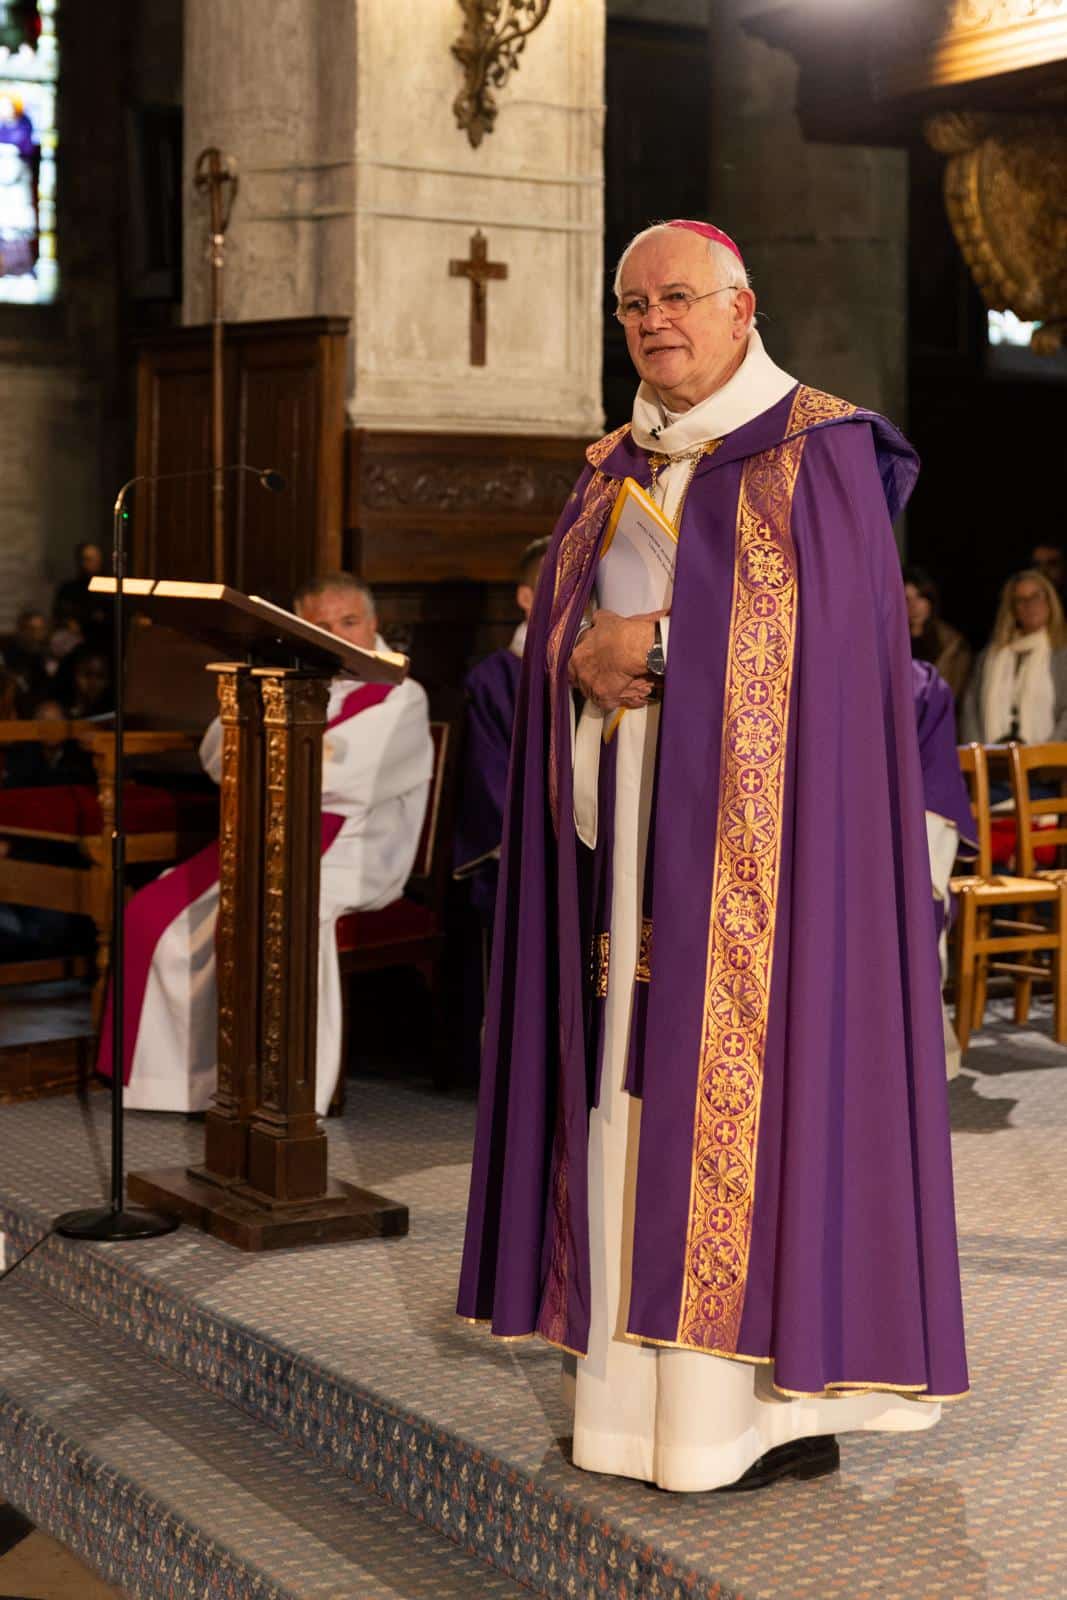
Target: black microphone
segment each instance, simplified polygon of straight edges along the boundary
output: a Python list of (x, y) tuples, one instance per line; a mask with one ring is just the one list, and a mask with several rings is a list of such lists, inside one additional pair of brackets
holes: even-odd
[(219, 469), (212, 467), (161, 474), (139, 474), (128, 480), (119, 490), (113, 510), (114, 518), (118, 519), (122, 513), (126, 497), (131, 489), (139, 484), (156, 484), (162, 482), (193, 479), (199, 477), (214, 477), (217, 472), (245, 472), (255, 476), (262, 487), (274, 493), (279, 493), (287, 487), (285, 476), (271, 468), (259, 468), (243, 463), (230, 463)]
[(276, 494), (286, 487), (286, 479), (275, 470), (236, 462), (217, 469), (213, 467), (163, 474), (140, 474), (127, 481), (118, 492), (113, 507), (113, 567), (115, 582), (113, 617), (113, 677), (116, 687), (114, 723), (114, 799), (111, 847), (112, 915), (111, 962), (112, 979), (111, 1188), (110, 1204), (104, 1208), (66, 1213), (55, 1221), (55, 1230), (64, 1237), (112, 1240), (156, 1237), (175, 1229), (180, 1219), (126, 1205), (123, 1088), (124, 1060), (125, 896), (126, 840), (124, 816), (124, 677), (125, 655), (124, 610), (126, 547), (124, 522), (126, 497), (135, 485), (218, 476), (222, 472), (245, 472), (253, 475), (264, 489)]

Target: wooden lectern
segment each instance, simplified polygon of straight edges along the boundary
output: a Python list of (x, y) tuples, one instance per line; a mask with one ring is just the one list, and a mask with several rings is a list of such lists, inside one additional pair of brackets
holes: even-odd
[(214, 665), (223, 735), (216, 956), (218, 1000), (218, 1084), (213, 1106), (206, 1114), (204, 1165), (130, 1173), (128, 1183), (130, 1200), (174, 1215), (242, 1249), (253, 1250), (407, 1232), (407, 1207), (327, 1175), (327, 1140), (315, 1111), (322, 747), (329, 679), (347, 670), (365, 681), (401, 682), (409, 666), (404, 656), (362, 650), (266, 602), (221, 585), (127, 579), (123, 588), (128, 604), (148, 618), (217, 648), (228, 658)]

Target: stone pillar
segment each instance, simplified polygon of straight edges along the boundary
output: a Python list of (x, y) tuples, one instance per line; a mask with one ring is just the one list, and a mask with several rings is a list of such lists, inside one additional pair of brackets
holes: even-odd
[[(602, 155), (604, 0), (555, 0), (497, 97), (497, 124), (476, 149), (456, 124), (451, 106), (464, 80), (450, 49), (464, 25), (461, 6), (446, 0), (277, 0), (267, 29), (258, 0), (186, 0), (186, 322), (205, 321), (207, 311), (203, 210), (191, 188), (192, 163), (205, 145), (216, 144), (239, 162), (241, 187), (227, 240), (226, 314), (231, 321), (326, 313), (351, 317), (349, 416), (361, 428), (593, 436), (601, 427)], [(449, 275), (449, 261), (469, 258), (471, 236), (482, 230), (492, 259), (507, 264), (507, 278), (488, 285), (488, 348), (485, 366), (470, 365), (468, 282)]]
[(743, 17), (768, 7), (766, 0), (712, 0), (709, 37), (712, 63), (711, 216), (740, 242), (758, 296), (761, 334), (774, 360), (803, 381), (879, 411), (901, 424), (906, 420), (907, 289), (907, 155), (902, 151), (808, 142), (796, 116), (797, 66), (790, 55), (743, 31)]

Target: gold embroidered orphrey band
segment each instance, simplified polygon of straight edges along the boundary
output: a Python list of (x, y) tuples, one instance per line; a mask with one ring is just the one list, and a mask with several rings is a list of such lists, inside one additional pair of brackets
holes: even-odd
[[(783, 817), (789, 704), (796, 635), (797, 585), (791, 522), (793, 496), (805, 445), (803, 433), (745, 461), (740, 486), (724, 703), (720, 778), (705, 986), (705, 1005), (696, 1088), (690, 1202), (677, 1344), (710, 1352), (736, 1353), (744, 1302), (754, 1211), (757, 1143), (770, 994)], [(801, 386), (792, 406), (787, 435), (851, 412), (856, 408)]]

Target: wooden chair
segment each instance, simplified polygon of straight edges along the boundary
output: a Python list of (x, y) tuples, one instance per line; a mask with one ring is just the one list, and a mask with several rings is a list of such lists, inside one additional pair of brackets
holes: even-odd
[[(982, 1026), (986, 1004), (989, 971), (1010, 974), (1015, 986), (1015, 1022), (1027, 1021), (1034, 978), (1053, 980), (1054, 1032), (1058, 1043), (1067, 1042), (1067, 874), (1058, 882), (1040, 880), (1032, 876), (992, 874), (988, 763), (986, 751), (976, 743), (960, 748), (960, 765), (970, 793), (976, 824), (978, 852), (975, 874), (952, 879), (951, 888), (960, 898), (954, 934), (956, 953), (956, 1031), (962, 1053), (966, 1050), (971, 1033)], [(1012, 908), (1047, 905), (1053, 914), (1050, 924), (1010, 915)], [(1021, 958), (1048, 954), (1049, 966)], [(990, 957), (1016, 957), (1007, 961)], [(994, 915), (1007, 910), (1008, 916)]]
[(429, 989), (433, 1014), (433, 1078), (437, 1087), (447, 1087), (451, 1079), (447, 1056), (447, 1030), (442, 1024), (444, 1005), (442, 968), (445, 940), (445, 906), (451, 870), (449, 855), (455, 803), (457, 727), (440, 721), (429, 724), (434, 747), (434, 763), (426, 812), (413, 870), (401, 899), (380, 910), (350, 912), (337, 924), (337, 941), (344, 996), (344, 1029), (342, 1039), (342, 1068), (332, 1108), (340, 1111), (344, 1102), (344, 1080), (348, 1054), (349, 1008), (346, 980), (357, 974), (397, 967), (413, 967), (421, 974)]
[[(29, 742), (52, 744), (73, 739), (91, 756), (96, 783), (0, 789), (0, 840), (72, 847), (64, 864), (0, 857), (0, 901), (90, 917), (95, 927), (97, 981), (94, 996), (94, 1018), (99, 1014), (108, 974), (111, 930), (111, 862), (115, 796), (113, 732), (90, 722), (0, 722), (0, 747)], [(165, 866), (185, 857), (214, 837), (217, 831), (217, 800), (211, 795), (173, 794), (164, 788), (128, 780), (124, 792), (128, 867)], [(126, 756), (150, 756), (196, 749), (197, 742), (189, 733), (133, 729), (124, 738)], [(5, 963), (4, 982), (33, 982), (64, 975), (65, 963)]]
[[(167, 629), (134, 618), (130, 628), (127, 650), (125, 755), (128, 775), (124, 793), (129, 868), (162, 868), (188, 856), (217, 836), (217, 794), (202, 779), (196, 752), (204, 729), (215, 713), (215, 679), (203, 669), (216, 653)], [(91, 917), (97, 936), (94, 1017), (98, 1017), (109, 969), (111, 912), (111, 860), (115, 789), (113, 732), (98, 722), (12, 722), (0, 722), (0, 748), (33, 741), (51, 744), (73, 739), (90, 755), (95, 781), (54, 787), (0, 789), (0, 839), (64, 846), (65, 865), (0, 858), (0, 901)], [(66, 963), (14, 962), (0, 967), (0, 982), (32, 982), (68, 974)]]

